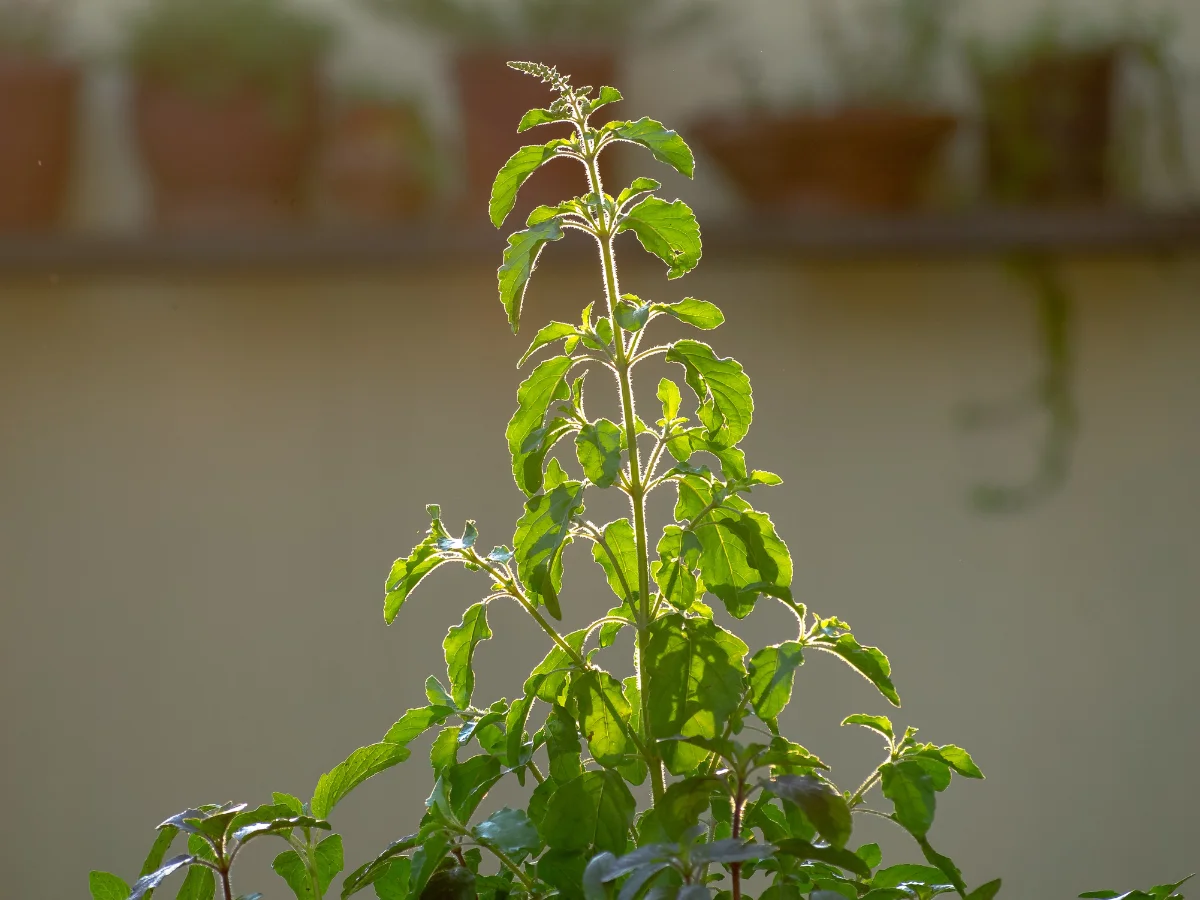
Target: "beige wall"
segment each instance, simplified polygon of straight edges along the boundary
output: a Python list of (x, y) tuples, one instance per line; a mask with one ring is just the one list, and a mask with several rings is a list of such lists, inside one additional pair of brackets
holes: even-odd
[[(489, 259), (453, 270), (319, 278), (159, 276), (0, 283), (0, 796), (2, 896), (51, 900), (82, 896), (89, 867), (133, 876), (158, 820), (188, 804), (310, 791), (318, 775), (421, 701), (424, 674), (441, 669), (440, 637), (484, 586), (465, 572), (438, 573), (390, 630), (381, 623), (381, 585), (389, 563), (420, 535), (426, 502), (439, 501), (452, 521), (477, 516), (484, 541), (507, 542), (520, 507), (501, 435), (519, 377), (513, 365), (525, 341), (506, 336)], [(946, 794), (933, 837), (977, 882), (1003, 874), (1009, 898), (1064, 898), (1097, 886), (1133, 887), (1196, 870), (1200, 661), (1191, 644), (1200, 629), (1200, 257), (1173, 260), (1072, 260), (1066, 274), (1080, 298), (1079, 373), (1082, 431), (1070, 482), (1061, 494), (1028, 514), (988, 519), (966, 508), (964, 492), (980, 476), (1024, 474), (1033, 459), (1034, 431), (974, 438), (954, 430), (950, 413), (959, 401), (1014, 389), (1033, 372), (1028, 301), (991, 263), (811, 263), (709, 259), (687, 282), (668, 287), (656, 268), (626, 267), (626, 287), (666, 299), (690, 292), (720, 302), (732, 321), (712, 341), (743, 360), (755, 382), (759, 416), (747, 443), (753, 464), (782, 473), (787, 484), (761, 497), (796, 557), (796, 594), (820, 611), (843, 616), (891, 655), (905, 706), (896, 720), (920, 725), (928, 739), (968, 746), (990, 777)], [(845, 713), (885, 711), (883, 702), (849, 671), (820, 658), (805, 666), (785, 728), (856, 784), (877, 752), (869, 735), (836, 728)], [(348, 799), (336, 812), (351, 868), (414, 825), (429, 779), (419, 758)], [(513, 610), (496, 610), (496, 639), (482, 649), (481, 696), (515, 695), (521, 658), (542, 653), (544, 640)], [(549, 260), (531, 296), (528, 324), (573, 315), (596, 291), (585, 266)], [(572, 622), (606, 608), (594, 564), (575, 552), (564, 605)], [(752, 644), (778, 640), (784, 619), (766, 607), (744, 625)], [(240, 887), (283, 897), (260, 848)], [(600, 522), (616, 507), (594, 501), (590, 513)]]

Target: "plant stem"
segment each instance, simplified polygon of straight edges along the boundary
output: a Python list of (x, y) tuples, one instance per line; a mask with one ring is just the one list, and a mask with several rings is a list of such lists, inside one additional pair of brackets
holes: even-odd
[(504, 867), (510, 870), (530, 895), (536, 895), (536, 887), (534, 883), (512, 859), (502, 850), (489, 841), (484, 840), (464, 830), (462, 835), (470, 837), (480, 846), (492, 853)]
[[(744, 779), (739, 773), (737, 790), (734, 800), (732, 815), (732, 838), (740, 838), (742, 822), (743, 810), (746, 800)], [(741, 900), (741, 862), (734, 862), (730, 864), (731, 880), (732, 884), (731, 888), (732, 900)]]
[(232, 888), (228, 868), (219, 868), (218, 872), (222, 885), (224, 900), (233, 900)]

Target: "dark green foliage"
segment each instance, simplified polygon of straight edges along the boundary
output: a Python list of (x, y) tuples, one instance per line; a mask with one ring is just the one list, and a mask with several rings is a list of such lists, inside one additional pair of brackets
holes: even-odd
[[(284, 793), (254, 811), (231, 805), (188, 810), (166, 821), (139, 881), (130, 889), (116, 876), (92, 874), (93, 900), (139, 900), (175, 870), (194, 867), (188, 897), (209, 900), (215, 876), (224, 888), (239, 847), (257, 836), (281, 836), (290, 846), (273, 863), (299, 900), (320, 900), (343, 867), (342, 844), (324, 819), (354, 787), (411, 756), (410, 742), (432, 730), (433, 787), (413, 830), (344, 878), (343, 899), (371, 887), (380, 900), (709, 900), (714, 888), (740, 900), (743, 876), (761, 875), (768, 884), (759, 900), (924, 900), (952, 890), (966, 900), (993, 900), (998, 880), (970, 890), (956, 864), (931, 843), (938, 796), (957, 776), (979, 780), (983, 773), (961, 746), (925, 744), (878, 713), (846, 717), (884, 741), (884, 757), (852, 793), (839, 788), (827, 763), (781, 734), (780, 718), (797, 692), (814, 688), (798, 676), (816, 650), (839, 657), (876, 687), (883, 701), (899, 706), (888, 659), (878, 648), (862, 644), (843, 620), (813, 615), (792, 596), (792, 559), (770, 518), (746, 498), (780, 477), (748, 468), (740, 444), (755, 414), (750, 382), (741, 364), (690, 338), (642, 348), (657, 319), (712, 330), (725, 320), (715, 305), (691, 298), (663, 304), (620, 293), (613, 243), (627, 229), (680, 277), (701, 258), (699, 231), (685, 203), (655, 198), (658, 182), (641, 178), (615, 197), (601, 190), (597, 157), (613, 141), (643, 144), (659, 159), (690, 176), (693, 160), (681, 137), (650, 119), (591, 126), (590, 112), (621, 97), (612, 88), (576, 89), (552, 68), (526, 62), (515, 67), (547, 82), (558, 95), (548, 109), (528, 113), (524, 125), (569, 120), (573, 138), (518, 153), (497, 179), (491, 213), (502, 222), (522, 181), (547, 159), (562, 155), (586, 167), (590, 193), (533, 213), (527, 230), (512, 237), (497, 276), (502, 305), (515, 332), (532, 265), (545, 242), (578, 230), (598, 244), (607, 314), (585, 307), (578, 326), (554, 321), (540, 330), (523, 358), (561, 340), (562, 352), (539, 363), (521, 384), (506, 435), (514, 479), (526, 498), (511, 544), (484, 552), (473, 520), (456, 536), (446, 529), (439, 505), (428, 505), (429, 530), (408, 555), (395, 561), (385, 583), (384, 618), (389, 625), (424, 578), (445, 563), (458, 563), (485, 578), (485, 593), (445, 635), (446, 684), (431, 675), (424, 685), (428, 704), (407, 711), (378, 742), (359, 748), (320, 778), (309, 804)], [(514, 699), (478, 700), (475, 650), (493, 635), (487, 619), (491, 603), (514, 601), (545, 634), (546, 648)], [(611, 592), (607, 615), (568, 633), (555, 623), (579, 614), (578, 598), (564, 590), (564, 549), (586, 540)], [(796, 630), (755, 651), (713, 617), (713, 597), (736, 621), (753, 613), (763, 599), (782, 604)], [(854, 819), (861, 812), (887, 818), (910, 834), (923, 862), (884, 867), (877, 844), (853, 845)], [(679, 382), (662, 378), (655, 393), (663, 415), (652, 426), (636, 415), (634, 374), (641, 361), (656, 355), (678, 365), (695, 402), (686, 405)], [(615, 377), (621, 420), (589, 417), (584, 408), (584, 374), (598, 368)], [(620, 491), (628, 500), (630, 515), (598, 526), (586, 518), (585, 499), (594, 490)], [(480, 812), (489, 791), (504, 778), (531, 788), (525, 807)], [(658, 489), (674, 490), (674, 515), (655, 539), (646, 526), (647, 497)], [(1120, 900), (1176, 900), (1174, 885), (1121, 896)], [(189, 833), (189, 854), (162, 862), (178, 831)], [(632, 665), (614, 652), (623, 633), (635, 649)], [(874, 791), (883, 810), (864, 805)]]

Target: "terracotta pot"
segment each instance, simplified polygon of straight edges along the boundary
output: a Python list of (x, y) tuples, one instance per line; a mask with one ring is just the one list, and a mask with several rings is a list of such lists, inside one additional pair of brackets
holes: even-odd
[(821, 212), (901, 212), (917, 206), (942, 150), (958, 124), (953, 116), (881, 109), (853, 109), (826, 115), (799, 114), (783, 116), (759, 115), (713, 118), (697, 123), (690, 132), (705, 151), (712, 156), (751, 205), (759, 208)]
[(429, 137), (416, 110), (406, 105), (364, 101), (346, 105), (335, 113), (326, 136), (320, 169), (322, 214), (331, 220), (351, 224), (383, 224), (414, 218), (427, 208), (432, 190), (432, 161)]
[(1111, 191), (1109, 159), (1117, 52), (1113, 49), (1093, 53), (1047, 57), (1008, 71), (992, 73), (981, 78), (986, 186), (993, 199), (1003, 202), (1051, 205), (1084, 205), (1104, 203)]
[[(455, 74), (464, 127), (465, 159), (465, 193), (461, 214), (469, 221), (487, 222), (487, 203), (496, 172), (521, 145), (570, 136), (570, 126), (541, 126), (531, 132), (517, 134), (517, 125), (527, 109), (547, 107), (555, 96), (547, 85), (505, 66), (508, 60), (533, 60), (557, 66), (560, 72), (570, 75), (572, 85), (598, 87), (614, 84), (615, 60), (611, 52), (590, 49), (530, 47), (509, 49), (473, 48), (461, 50), (455, 57)], [(557, 203), (587, 192), (587, 181), (583, 166), (569, 160), (551, 161), (522, 187), (510, 221), (523, 223), (534, 206)], [(610, 170), (606, 164), (601, 175)]]
[(59, 220), (69, 178), (75, 130), (75, 113), (79, 76), (74, 67), (52, 61), (27, 58), (7, 58), (0, 56), (0, 231), (37, 230), (52, 227)]
[(172, 228), (278, 225), (298, 218), (304, 213), (308, 172), (317, 137), (319, 94), (315, 74), (311, 74), (295, 94), (295, 103), (283, 104), (263, 90), (251, 86), (212, 98), (203, 98), (149, 74), (137, 78), (135, 102), (136, 131), (141, 152), (152, 182), (156, 217), (159, 224)]

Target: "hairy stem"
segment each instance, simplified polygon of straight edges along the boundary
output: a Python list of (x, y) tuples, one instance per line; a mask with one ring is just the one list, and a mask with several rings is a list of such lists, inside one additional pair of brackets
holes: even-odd
[[(743, 808), (746, 802), (745, 785), (744, 779), (739, 774), (737, 791), (734, 800), (732, 815), (732, 837), (736, 839), (741, 837)], [(741, 862), (732, 862), (730, 866), (732, 884), (731, 888), (732, 900), (741, 900)]]

